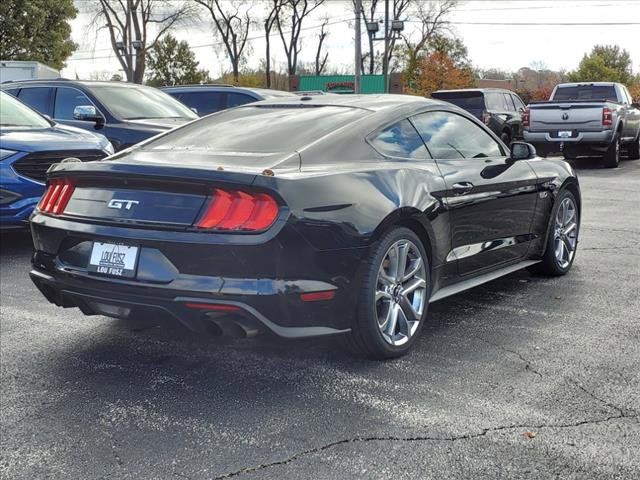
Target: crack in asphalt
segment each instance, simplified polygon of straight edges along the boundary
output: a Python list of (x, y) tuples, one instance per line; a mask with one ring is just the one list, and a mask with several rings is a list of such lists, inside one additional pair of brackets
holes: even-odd
[(474, 336), (476, 339), (493, 346), (507, 352), (517, 356), (525, 365), (524, 369), (532, 373), (536, 374), (539, 378), (543, 378), (543, 374), (533, 367), (530, 361), (524, 357), (521, 353), (515, 350), (510, 349), (502, 345), (498, 344), (477, 336)]
[(528, 429), (539, 430), (545, 428), (574, 428), (589, 424), (594, 425), (608, 422), (613, 420), (631, 418), (640, 421), (636, 415), (628, 415), (621, 411), (617, 414), (598, 419), (589, 419), (576, 422), (561, 424), (542, 424), (536, 425), (526, 424), (510, 425), (484, 428), (479, 432), (447, 437), (427, 436), (406, 437), (386, 436), (356, 437), (334, 441), (319, 447), (311, 448), (294, 454), (286, 459), (244, 468), (215, 477), (211, 480), (222, 480), (239, 476), (278, 466), (287, 465), (304, 457), (325, 451), (332, 448), (348, 444), (389, 441), (394, 442), (416, 442), (431, 441), (435, 442), (446, 441), (454, 442), (462, 440), (471, 440), (483, 437), (491, 433), (516, 429)]

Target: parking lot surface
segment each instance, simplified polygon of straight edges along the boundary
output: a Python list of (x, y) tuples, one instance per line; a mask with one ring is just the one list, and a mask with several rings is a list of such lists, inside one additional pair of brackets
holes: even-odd
[(268, 339), (214, 341), (150, 329), (134, 332), (123, 322), (102, 317), (85, 317), (76, 309), (66, 310), (48, 304), (28, 279), (30, 240), (26, 234), (4, 235), (1, 250), (1, 406), (0, 477), (8, 479), (153, 479), (290, 478), (297, 479), (590, 478), (640, 478), (640, 161), (626, 161), (616, 170), (599, 169), (593, 160), (575, 162), (583, 191), (583, 213), (580, 243), (572, 271), (564, 278), (541, 278), (520, 272), (432, 305), (428, 322), (411, 354), (397, 361), (373, 362), (346, 356), (330, 340), (290, 342)]

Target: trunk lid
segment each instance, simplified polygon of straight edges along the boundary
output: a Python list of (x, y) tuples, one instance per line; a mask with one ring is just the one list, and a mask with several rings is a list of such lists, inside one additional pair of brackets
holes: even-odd
[(603, 131), (602, 118), (603, 107), (607, 106), (606, 102), (567, 103), (547, 102), (546, 103), (530, 104), (529, 108), (530, 114), (530, 124), (529, 131), (533, 132), (538, 131), (550, 131), (563, 130), (568, 131), (572, 130), (579, 131)]

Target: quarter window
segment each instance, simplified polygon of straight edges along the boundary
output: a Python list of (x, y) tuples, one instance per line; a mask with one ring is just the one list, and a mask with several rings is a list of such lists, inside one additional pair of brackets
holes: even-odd
[(500, 146), (486, 131), (467, 118), (454, 113), (442, 111), (435, 111), (421, 114), (411, 119), (433, 158), (440, 159), (475, 158), (499, 157), (504, 155)]
[(194, 91), (191, 92), (169, 93), (180, 101), (191, 108), (195, 108), (198, 114), (202, 116), (224, 109), (223, 101), (224, 101), (225, 94), (221, 92)]
[(429, 157), (423, 141), (414, 127), (409, 121), (405, 119), (394, 124), (382, 130), (369, 139), (370, 143), (377, 151), (386, 156), (395, 157), (417, 159), (425, 159)]
[(54, 119), (70, 120), (74, 119), (73, 114), (75, 107), (79, 106), (94, 105), (83, 92), (74, 88), (62, 87), (57, 88), (54, 109)]
[(231, 108), (237, 106), (256, 101), (256, 99), (248, 95), (240, 93), (229, 92), (227, 96), (227, 107)]

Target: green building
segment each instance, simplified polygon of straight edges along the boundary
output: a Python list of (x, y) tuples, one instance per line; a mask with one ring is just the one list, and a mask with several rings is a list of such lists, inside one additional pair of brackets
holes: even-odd
[[(354, 93), (354, 86), (355, 80), (354, 75), (332, 75), (310, 76), (297, 75), (290, 77), (290, 91), (321, 91), (344, 94)], [(384, 93), (384, 79), (383, 75), (361, 75), (361, 93), (365, 94)], [(403, 93), (402, 76), (399, 74), (391, 74), (389, 77), (389, 87), (390, 93)]]

